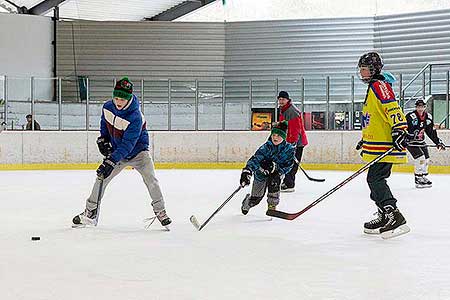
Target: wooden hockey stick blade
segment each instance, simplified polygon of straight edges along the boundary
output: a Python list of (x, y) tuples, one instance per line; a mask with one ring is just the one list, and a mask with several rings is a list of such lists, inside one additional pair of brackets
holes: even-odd
[(193, 214), (190, 218), (190, 221), (194, 227), (198, 230), (200, 230), (200, 225), (197, 219)]
[(268, 210), (266, 213), (267, 216), (269, 216), (283, 219), (288, 220), (292, 220), (296, 218), (301, 214), (297, 213), (290, 213), (274, 210)]

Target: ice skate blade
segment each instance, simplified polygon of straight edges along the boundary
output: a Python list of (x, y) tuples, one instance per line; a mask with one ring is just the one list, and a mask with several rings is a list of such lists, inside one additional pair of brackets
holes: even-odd
[(426, 188), (430, 188), (433, 186), (431, 185), (420, 185), (416, 184), (416, 188), (421, 189)]
[(72, 224), (72, 228), (80, 229), (81, 228), (94, 228), (98, 225), (82, 224)]
[(370, 229), (364, 228), (364, 232), (365, 234), (374, 235), (378, 235), (380, 234), (380, 230), (379, 228), (377, 229)]
[(94, 228), (98, 225), (96, 224), (72, 224), (72, 228)]
[(393, 230), (391, 230), (381, 233), (381, 237), (384, 239), (388, 239), (402, 235), (407, 233), (410, 232), (410, 228), (405, 224), (403, 225), (402, 225)]
[(295, 192), (295, 188), (288, 188), (286, 189), (281, 189), (280, 192), (285, 193), (290, 193)]
[(165, 230), (166, 231), (170, 231), (170, 229), (169, 225), (165, 225), (167, 226), (164, 226)]
[(70, 227), (75, 228), (84, 228), (87, 226), (84, 224), (72, 224), (72, 226)]

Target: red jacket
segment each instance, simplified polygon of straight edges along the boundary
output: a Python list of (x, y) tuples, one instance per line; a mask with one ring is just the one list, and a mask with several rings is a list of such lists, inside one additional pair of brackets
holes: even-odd
[(280, 107), (280, 118), (279, 116), (280, 121), (287, 120), (288, 122), (288, 129), (286, 141), (292, 144), (295, 143), (299, 145), (307, 146), (308, 142), (303, 122), (300, 111), (293, 105), (291, 101), (284, 106)]

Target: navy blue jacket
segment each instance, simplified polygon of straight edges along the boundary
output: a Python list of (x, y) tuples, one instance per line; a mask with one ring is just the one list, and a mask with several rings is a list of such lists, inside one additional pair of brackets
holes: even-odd
[(294, 162), (294, 156), (295, 152), (294, 148), (291, 144), (286, 142), (285, 140), (277, 146), (275, 146), (270, 137), (267, 142), (262, 145), (248, 161), (245, 168), (250, 169), (254, 175), (256, 181), (263, 181), (268, 177), (261, 172), (261, 162), (264, 160), (275, 162), (277, 166), (276, 171), (283, 175), (289, 172), (293, 166)]
[(143, 150), (148, 150), (149, 142), (149, 137), (146, 128), (146, 122), (144, 117), (140, 110), (138, 98), (134, 94), (129, 103), (122, 110), (118, 110), (114, 104), (113, 100), (109, 100), (103, 105), (100, 128), (101, 136), (110, 140), (113, 152), (110, 156), (111, 160), (116, 163), (123, 159), (130, 159), (134, 157)]

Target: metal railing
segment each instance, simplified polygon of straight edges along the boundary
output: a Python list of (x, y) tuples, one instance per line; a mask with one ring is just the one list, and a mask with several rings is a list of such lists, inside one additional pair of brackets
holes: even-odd
[[(307, 129), (343, 130), (360, 129), (360, 113), (366, 90), (366, 85), (355, 80), (355, 76), (344, 76), (301, 77), (293, 79), (253, 80), (229, 79), (222, 78), (213, 80), (195, 79), (134, 79), (134, 92), (140, 100), (141, 110), (146, 118), (149, 130), (249, 130), (252, 126), (253, 113), (264, 108), (272, 113), (272, 121), (278, 118), (276, 96), (281, 89), (289, 92), (293, 101), (303, 113)], [(76, 78), (72, 77), (56, 78), (23, 78), (4, 76), (0, 80), (0, 107), (2, 111), (1, 117), (6, 123), (9, 130), (24, 130), (24, 116), (31, 113), (44, 130), (98, 130), (102, 104), (110, 98), (116, 79), (110, 78)], [(397, 90), (403, 104), (408, 90), (415, 86), (414, 82), (425, 72), (432, 69), (428, 64), (403, 87), (403, 75), (399, 74), (399, 85)], [(431, 81), (423, 80), (421, 92), (427, 85), (431, 93)], [(446, 83), (447, 91), (447, 117), (448, 115), (448, 70)]]
[[(449, 82), (450, 62), (446, 63), (439, 63), (427, 64), (418, 72), (413, 76), (405, 86), (400, 89), (400, 103), (405, 110), (413, 107), (413, 104), (417, 98), (430, 99), (433, 95), (440, 94), (445, 97), (445, 116), (442, 120), (435, 120), (441, 126), (445, 121), (445, 128), (449, 128), (450, 103), (449, 94), (450, 80)], [(440, 84), (441, 86), (439, 89), (434, 92), (433, 87)], [(435, 77), (440, 70), (440, 77)], [(442, 87), (443, 83), (444, 87)]]

